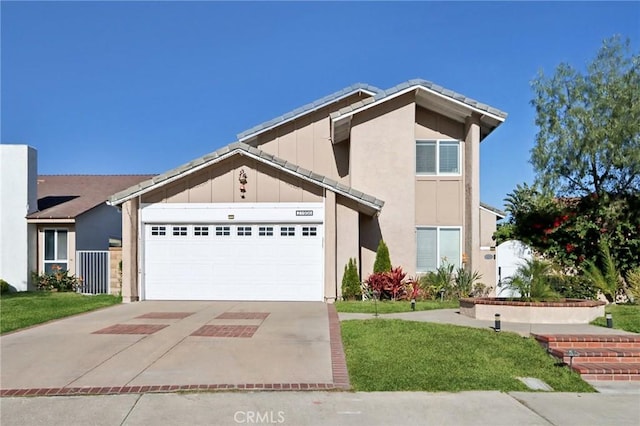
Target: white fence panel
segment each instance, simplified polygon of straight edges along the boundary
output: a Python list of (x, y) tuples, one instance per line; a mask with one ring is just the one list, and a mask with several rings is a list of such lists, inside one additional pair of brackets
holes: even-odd
[(89, 294), (104, 294), (109, 293), (110, 270), (109, 259), (109, 251), (76, 251), (76, 276), (82, 278), (82, 287), (78, 292)]

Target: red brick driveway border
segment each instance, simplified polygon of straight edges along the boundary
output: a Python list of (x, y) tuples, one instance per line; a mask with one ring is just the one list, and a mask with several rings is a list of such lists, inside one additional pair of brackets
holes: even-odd
[(351, 390), (345, 356), (342, 343), (339, 318), (334, 304), (327, 304), (328, 315), (333, 383), (278, 383), (234, 384), (207, 384), (173, 385), (124, 386), (118, 387), (73, 387), (51, 388), (7, 389), (0, 389), (0, 397), (53, 396), (96, 395), (155, 393), (230, 391), (292, 391), (307, 390), (311, 391), (326, 390)]

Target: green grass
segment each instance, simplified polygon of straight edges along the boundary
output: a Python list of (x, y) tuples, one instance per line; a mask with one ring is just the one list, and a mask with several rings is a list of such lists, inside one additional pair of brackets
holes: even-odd
[[(376, 306), (373, 301), (368, 300), (366, 301), (337, 301), (335, 305), (337, 312), (360, 313), (375, 313)], [(377, 301), (377, 312), (381, 314), (388, 313), (392, 313), (411, 312), (411, 306), (410, 301)], [(418, 301), (416, 304), (416, 310), (419, 311), (439, 309), (459, 308), (459, 301)]]
[[(609, 305), (605, 307), (605, 313), (612, 313), (613, 328), (620, 329), (632, 332), (640, 333), (640, 305)], [(605, 317), (600, 317), (593, 321), (592, 324), (600, 326), (606, 327), (606, 321)]]
[(356, 391), (455, 391), (476, 390), (523, 391), (530, 390), (515, 377), (533, 377), (543, 380), (556, 391), (571, 392), (593, 392), (593, 388), (565, 366), (558, 365), (535, 340), (510, 333), (448, 325), (397, 320), (373, 319), (345, 321), (341, 323), (342, 335), (351, 383)]
[(69, 292), (22, 292), (2, 295), (0, 299), (0, 334), (52, 320), (116, 304), (121, 302), (121, 297), (110, 295), (85, 295)]

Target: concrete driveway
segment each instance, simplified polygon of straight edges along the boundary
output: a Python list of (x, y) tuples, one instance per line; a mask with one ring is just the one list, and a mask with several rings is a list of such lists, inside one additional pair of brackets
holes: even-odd
[(333, 306), (318, 302), (195, 302), (144, 302), (122, 305), (57, 321), (0, 337), (1, 359), (0, 381), (3, 396), (129, 393), (136, 392), (199, 389), (244, 389), (259, 388), (320, 389), (349, 387), (340, 339), (338, 318)]

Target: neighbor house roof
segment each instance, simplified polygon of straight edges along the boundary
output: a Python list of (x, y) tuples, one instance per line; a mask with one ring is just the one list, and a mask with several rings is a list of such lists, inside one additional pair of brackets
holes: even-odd
[(241, 155), (249, 157), (282, 171), (356, 201), (360, 205), (365, 207), (365, 212), (372, 214), (381, 210), (384, 202), (376, 198), (324, 176), (303, 168), (253, 147), (241, 142), (235, 142), (222, 148), (169, 171), (134, 185), (110, 197), (109, 203), (113, 205), (119, 205), (128, 200), (147, 193), (192, 173), (220, 162), (234, 155)]
[(260, 134), (280, 125), (294, 120), (308, 113), (312, 112), (357, 93), (361, 92), (371, 96), (376, 94), (382, 92), (379, 88), (363, 83), (357, 83), (343, 89), (295, 109), (282, 115), (253, 127), (237, 135), (238, 141), (243, 142), (255, 137)]
[(114, 193), (136, 184), (153, 176), (154, 175), (39, 175), (37, 182), (38, 210), (27, 217), (32, 220), (55, 219), (74, 219), (81, 214), (103, 203)]
[(481, 202), (480, 201), (480, 205), (481, 209), (484, 209), (494, 214), (502, 219), (504, 219), (507, 215), (507, 213), (497, 208), (485, 203)]
[(349, 138), (352, 117), (356, 114), (377, 105), (412, 91), (416, 91), (416, 104), (428, 108), (455, 119), (460, 120), (474, 112), (480, 115), (480, 120), (482, 129), (481, 138), (487, 135), (501, 124), (507, 118), (507, 113), (491, 106), (480, 102), (466, 96), (423, 79), (412, 79), (377, 93), (372, 97), (364, 99), (331, 114), (332, 126), (332, 140), (334, 144)]

